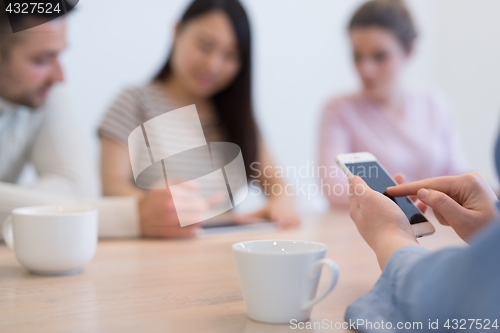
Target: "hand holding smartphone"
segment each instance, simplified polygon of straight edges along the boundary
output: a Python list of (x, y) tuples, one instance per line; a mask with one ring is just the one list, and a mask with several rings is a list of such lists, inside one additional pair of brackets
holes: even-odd
[(348, 177), (356, 175), (362, 178), (370, 188), (387, 196), (397, 204), (406, 215), (412, 227), (416, 237), (420, 237), (433, 234), (435, 230), (432, 224), (427, 220), (423, 214), (408, 197), (392, 197), (386, 194), (387, 187), (398, 185), (387, 171), (371, 153), (365, 152), (358, 153), (342, 154), (336, 156), (336, 161), (339, 166)]

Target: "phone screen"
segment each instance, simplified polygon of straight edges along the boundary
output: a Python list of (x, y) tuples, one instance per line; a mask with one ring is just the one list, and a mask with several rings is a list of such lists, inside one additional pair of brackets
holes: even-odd
[(427, 220), (413, 203), (406, 197), (395, 197), (389, 196), (386, 192), (387, 187), (397, 185), (394, 181), (380, 166), (377, 162), (373, 161), (371, 162), (349, 163), (345, 164), (352, 174), (361, 177), (367, 184), (372, 189), (385, 195), (395, 202), (402, 210), (406, 215), (411, 225), (422, 222), (427, 222)]

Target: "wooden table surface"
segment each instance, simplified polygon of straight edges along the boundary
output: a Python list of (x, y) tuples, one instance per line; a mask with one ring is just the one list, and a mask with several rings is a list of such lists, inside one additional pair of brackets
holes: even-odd
[[(255, 322), (247, 318), (231, 247), (235, 242), (258, 239), (292, 239), (318, 241), (328, 245), (327, 257), (334, 259), (340, 266), (340, 276), (337, 286), (326, 298), (315, 306), (310, 319), (311, 323), (324, 321), (342, 322), (347, 305), (373, 287), (380, 273), (375, 256), (359, 235), (347, 212), (341, 211), (324, 214), (304, 214), (302, 227), (296, 230), (232, 235), (184, 240), (104, 240), (99, 242), (95, 259), (79, 274), (71, 276), (48, 277), (31, 274), (16, 261), (14, 253), (4, 245), (0, 245), (0, 332), (231, 332), (297, 332), (288, 325), (268, 325)], [(450, 228), (441, 226), (432, 218), (437, 231), (433, 236), (422, 238), (419, 243), (428, 248), (435, 249), (450, 245), (463, 243)], [(325, 287), (329, 279), (328, 273), (323, 269), (319, 290)]]

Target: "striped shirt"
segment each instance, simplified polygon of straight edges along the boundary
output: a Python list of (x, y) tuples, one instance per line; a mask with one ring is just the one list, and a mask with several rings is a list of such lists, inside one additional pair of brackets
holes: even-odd
[[(128, 136), (134, 129), (150, 119), (183, 106), (177, 104), (167, 95), (160, 83), (150, 83), (144, 86), (133, 88), (128, 88), (119, 94), (105, 115), (99, 127), (98, 131), (99, 135), (116, 140), (126, 145), (128, 144)], [(207, 142), (225, 141), (222, 129), (221, 131), (220, 121), (214, 113), (199, 113), (200, 120), (205, 136)]]
[[(106, 137), (128, 146), (128, 137), (133, 130), (149, 120), (166, 113), (177, 109), (184, 106), (175, 103), (167, 94), (161, 83), (153, 82), (141, 87), (132, 88), (128, 88), (121, 92), (112, 104), (102, 121), (97, 132), (101, 136)], [(224, 137), (220, 122), (216, 114), (212, 112), (198, 113), (206, 142), (215, 142), (224, 141)], [(180, 178), (193, 179), (193, 175), (200, 174), (204, 174), (205, 166), (203, 155), (184, 154), (184, 160), (176, 160), (177, 164), (181, 165), (185, 176)], [(141, 174), (139, 186), (146, 188), (155, 188), (154, 184), (164, 178), (163, 172), (156, 168), (150, 168)], [(169, 146), (182, 145), (184, 139), (181, 133), (165, 133), (163, 140), (169, 140)], [(173, 142), (174, 138), (179, 138), (177, 142)], [(188, 136), (194, 134), (189, 132)], [(186, 139), (193, 139), (191, 136)], [(216, 188), (219, 185), (213, 184)]]

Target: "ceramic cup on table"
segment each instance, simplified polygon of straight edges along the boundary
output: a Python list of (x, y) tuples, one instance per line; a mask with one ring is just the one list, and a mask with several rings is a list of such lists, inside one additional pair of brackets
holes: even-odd
[[(338, 266), (334, 261), (325, 257), (327, 245), (315, 242), (286, 240), (260, 240), (235, 243), (232, 247), (236, 262), (240, 282), (248, 316), (254, 320), (267, 323), (290, 324), (291, 320), (303, 321), (309, 318), (313, 306), (331, 292), (337, 281), (339, 271)], [(323, 264), (327, 266), (331, 273), (330, 284), (318, 297), (316, 294)]]
[(34, 273), (48, 275), (63, 275), (77, 273), (95, 256), (98, 234), (98, 215), (96, 210), (88, 207), (73, 205), (45, 205), (20, 208), (14, 209), (4, 222), (3, 229), (3, 236), (7, 245), (14, 250), (16, 257), (20, 264)]

